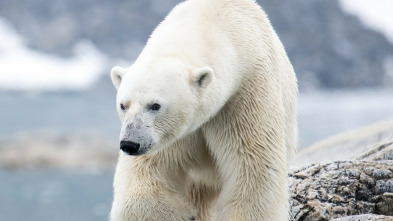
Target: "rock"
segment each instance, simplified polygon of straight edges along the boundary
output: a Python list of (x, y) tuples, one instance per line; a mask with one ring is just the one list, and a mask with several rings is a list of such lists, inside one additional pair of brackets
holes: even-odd
[(331, 220), (333, 221), (392, 221), (393, 219), (393, 217), (389, 217), (381, 215), (367, 214), (363, 215), (352, 216), (344, 217), (336, 219)]
[[(393, 216), (393, 161), (336, 161), (334, 162), (313, 164), (293, 171), (289, 175), (291, 199), (291, 212), (293, 220), (315, 221), (322, 220), (329, 220), (342, 217), (365, 214), (375, 214), (389, 216)], [(348, 219), (347, 220), (362, 220), (364, 219)]]
[(4, 140), (0, 141), (0, 167), (8, 169), (58, 169), (84, 171), (91, 171), (114, 170), (117, 157), (117, 149), (116, 144), (106, 139), (99, 135), (89, 134), (72, 134), (50, 133), (33, 133), (31, 134), (25, 134)]
[[(318, 162), (336, 160), (344, 160), (353, 159), (362, 153), (370, 147), (370, 145), (374, 145), (382, 142), (387, 144), (393, 141), (393, 120), (389, 120), (377, 123), (351, 131), (342, 133), (332, 137), (325, 139), (310, 146), (300, 151), (291, 163), (293, 165), (303, 165)], [(388, 154), (380, 153), (378, 154), (386, 155), (385, 159), (393, 159), (393, 155), (390, 151)], [(379, 152), (379, 150), (375, 151)]]
[(364, 153), (362, 154), (358, 157), (355, 158), (358, 160), (365, 160), (374, 161), (389, 160), (393, 160), (393, 141), (389, 142), (383, 142), (379, 144), (375, 145), (374, 145)]

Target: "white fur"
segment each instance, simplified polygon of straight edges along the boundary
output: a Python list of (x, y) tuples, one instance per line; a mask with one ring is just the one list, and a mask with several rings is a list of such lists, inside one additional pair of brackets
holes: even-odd
[[(123, 123), (121, 139), (146, 143), (144, 155), (128, 156), (121, 152), (114, 181), (114, 200), (111, 215), (111, 221), (132, 220), (191, 220), (191, 216), (198, 220), (256, 220), (261, 221), (288, 220), (287, 159), (295, 152), (297, 139), (296, 107), (297, 85), (295, 74), (281, 43), (261, 8), (252, 0), (189, 0), (178, 5), (155, 30), (139, 57), (121, 78), (115, 78), (114, 83), (118, 90), (117, 100), (119, 115)], [(148, 111), (148, 104), (157, 102), (162, 106), (159, 111)], [(125, 111), (119, 109), (120, 103), (126, 107)]]

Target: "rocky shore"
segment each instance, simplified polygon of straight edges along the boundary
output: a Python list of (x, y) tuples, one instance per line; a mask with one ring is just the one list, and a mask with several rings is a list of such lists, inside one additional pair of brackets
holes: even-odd
[[(374, 125), (336, 136), (311, 147), (313, 149), (307, 149), (297, 157), (294, 164), (301, 164), (301, 156), (305, 156), (305, 161), (310, 160), (317, 162), (293, 169), (289, 174), (291, 214), (292, 220), (307, 221), (322, 221), (326, 220), (347, 221), (384, 221), (393, 220), (393, 135), (393, 128), (388, 124), (378, 124), (384, 126), (379, 128)], [(327, 159), (335, 159), (340, 157), (340, 149), (348, 159), (337, 161)], [(371, 140), (376, 141), (385, 140), (376, 144), (366, 145)], [(324, 162), (318, 162), (318, 157), (324, 157)], [(351, 140), (347, 138), (353, 136)]]
[(45, 132), (47, 133), (38, 133), (24, 134), (8, 139), (0, 141), (0, 168), (15, 170), (24, 170), (28, 169), (33, 170), (51, 169), (70, 170), (85, 172), (99, 172), (105, 170), (114, 170), (118, 152), (118, 148), (116, 143), (97, 134), (70, 134)]

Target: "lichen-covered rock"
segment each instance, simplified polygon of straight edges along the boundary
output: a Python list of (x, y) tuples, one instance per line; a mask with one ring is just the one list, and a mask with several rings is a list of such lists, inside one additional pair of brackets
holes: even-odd
[(333, 221), (392, 221), (393, 219), (393, 217), (383, 216), (384, 215), (367, 214), (363, 214), (365, 215), (360, 215), (344, 217), (336, 219), (331, 220)]
[(322, 164), (315, 164), (292, 171), (289, 176), (291, 199), (291, 211), (293, 220), (315, 221), (324, 220), (330, 220), (336, 218), (364, 214), (378, 214), (388, 216), (393, 216), (393, 161), (338, 161)]
[(360, 155), (360, 156), (355, 159), (360, 160), (368, 160), (372, 161), (389, 160), (393, 160), (393, 141), (388, 142), (382, 143), (373, 146), (368, 150), (364, 153)]

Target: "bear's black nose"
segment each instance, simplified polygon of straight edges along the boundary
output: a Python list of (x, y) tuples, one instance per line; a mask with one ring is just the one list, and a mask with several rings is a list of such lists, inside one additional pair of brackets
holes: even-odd
[(130, 155), (136, 155), (136, 154), (138, 151), (140, 147), (140, 145), (139, 143), (135, 143), (130, 141), (121, 141), (120, 144), (120, 149), (124, 152)]

